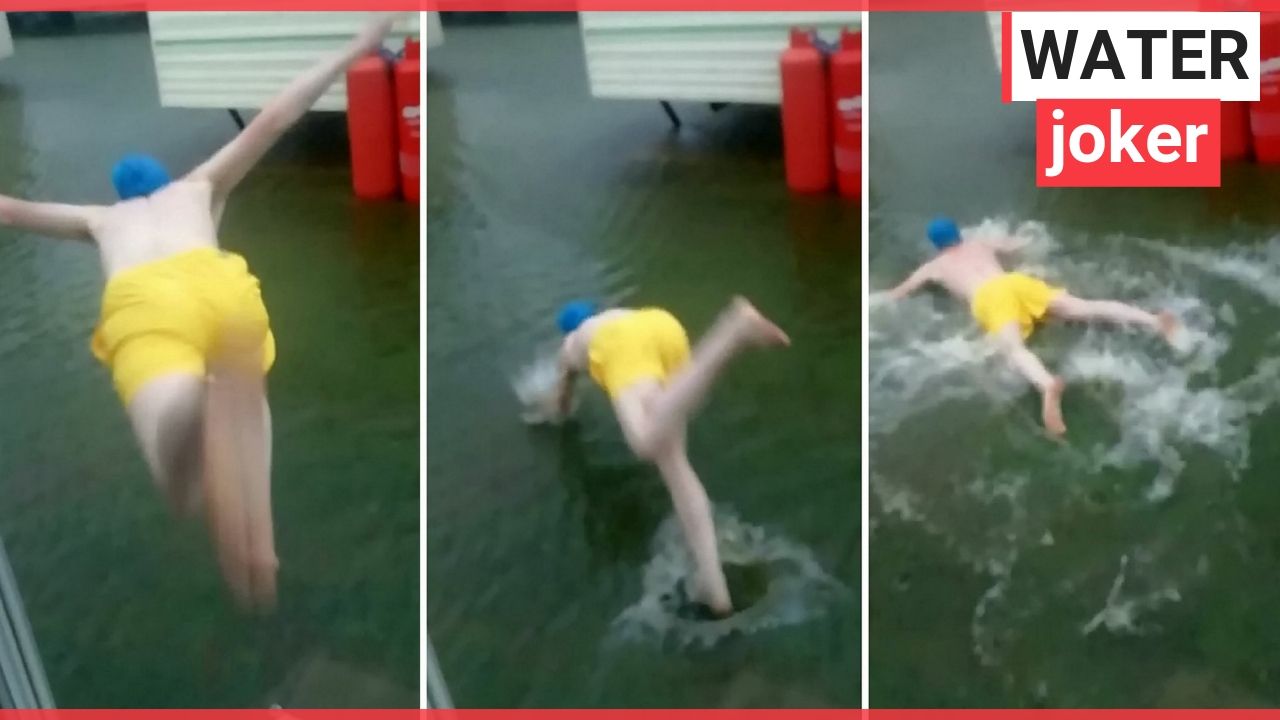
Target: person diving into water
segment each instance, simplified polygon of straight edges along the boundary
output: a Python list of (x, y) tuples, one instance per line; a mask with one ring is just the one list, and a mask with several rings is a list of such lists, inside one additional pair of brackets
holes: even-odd
[(655, 464), (672, 498), (676, 514), (696, 567), (695, 596), (722, 617), (732, 613), (731, 599), (720, 562), (710, 501), (687, 456), (686, 431), (690, 418), (730, 359), (746, 348), (789, 345), (789, 337), (744, 298), (735, 298), (691, 351), (685, 329), (671, 313), (657, 308), (600, 310), (587, 300), (568, 303), (559, 313), (558, 324), (565, 336), (559, 353), (558, 414), (566, 418), (571, 411), (575, 377), (584, 371), (607, 392), (628, 445), (637, 458)]
[(217, 230), (230, 193), (289, 127), (295, 125), (353, 61), (379, 48), (398, 15), (379, 12), (343, 47), (292, 81), (229, 143), (185, 176), (175, 180), (156, 159), (140, 155), (125, 156), (113, 169), (112, 180), (120, 201), (105, 207), (28, 201), (0, 195), (0, 223), (47, 235), (96, 242), (106, 278), (99, 320), (91, 341), (92, 352), (109, 369), (155, 483), (177, 513), (195, 515), (203, 505), (222, 573), (237, 603), (246, 609), (269, 610), (275, 606), (278, 562), (274, 545), (270, 490), (271, 424), (264, 379), (275, 358), (276, 349), (258, 282), (240, 256), (219, 249)]
[(967, 302), (976, 321), (995, 340), (1002, 353), (1020, 374), (1039, 390), (1042, 400), (1042, 420), (1049, 434), (1057, 438), (1067, 432), (1060, 407), (1065, 381), (1049, 372), (1043, 362), (1024, 345), (1037, 324), (1047, 316), (1076, 321), (1102, 320), (1121, 325), (1139, 325), (1161, 335), (1171, 343), (1179, 322), (1169, 311), (1154, 314), (1118, 301), (1082, 299), (1027, 274), (1004, 271), (998, 256), (1021, 250), (1026, 243), (1013, 238), (991, 239), (964, 239), (955, 222), (948, 218), (937, 218), (929, 224), (926, 234), (939, 253), (915, 270), (907, 279), (889, 292), (890, 299), (902, 299), (930, 282), (940, 285), (958, 299)]

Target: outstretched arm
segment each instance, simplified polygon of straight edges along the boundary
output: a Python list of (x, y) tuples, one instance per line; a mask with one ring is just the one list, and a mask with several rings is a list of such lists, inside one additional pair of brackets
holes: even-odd
[(932, 275), (930, 270), (931, 264), (927, 263), (918, 268), (905, 280), (890, 291), (889, 295), (891, 299), (898, 300), (904, 298), (919, 289), (932, 280)]
[(90, 228), (93, 217), (99, 208), (92, 206), (83, 206), (53, 203), (27, 201), (0, 195), (0, 226), (12, 226), (47, 235), (82, 240), (91, 240)]
[(210, 181), (214, 188), (215, 208), (219, 208), (227, 196), (284, 133), (299, 120), (354, 61), (378, 48), (394, 23), (399, 13), (376, 13), (355, 38), (337, 52), (325, 58), (298, 77), (268, 103), (239, 135), (191, 173), (188, 178)]

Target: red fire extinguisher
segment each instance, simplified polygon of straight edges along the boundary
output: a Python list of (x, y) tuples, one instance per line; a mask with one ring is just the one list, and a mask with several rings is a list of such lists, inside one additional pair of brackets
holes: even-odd
[(787, 184), (793, 191), (810, 193), (827, 191), (831, 186), (832, 166), (830, 135), (830, 114), (824, 56), (813, 43), (812, 30), (792, 29), (790, 36), (790, 46), (782, 53), (780, 61), (782, 102), (782, 122), (786, 177)]
[(384, 199), (397, 195), (399, 177), (396, 165), (394, 108), (390, 64), (380, 54), (371, 54), (355, 62), (347, 71), (347, 114), (353, 185), (356, 196), (365, 199)]
[(845, 197), (859, 197), (861, 193), (862, 165), (862, 40), (860, 32), (856, 33), (846, 30), (842, 30), (839, 48), (830, 57), (830, 75), (834, 156), (837, 184), (841, 195)]
[(399, 141), (399, 177), (401, 190), (405, 199), (411, 202), (420, 202), (420, 124), (421, 120), (420, 93), (420, 41), (416, 38), (406, 38), (403, 57), (395, 65), (396, 106)]

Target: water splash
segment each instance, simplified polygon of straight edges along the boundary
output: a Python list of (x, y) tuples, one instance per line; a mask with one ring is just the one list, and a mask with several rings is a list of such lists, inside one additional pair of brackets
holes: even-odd
[[(1043, 332), (1032, 348), (1068, 380), (1066, 445), (1048, 443), (1033, 423), (1010, 421), (1034, 402), (1030, 390), (982, 339), (962, 304), (922, 296), (894, 304), (879, 295), (869, 306), (872, 486), (879, 516), (915, 526), (940, 542), (956, 559), (991, 580), (986, 592), (976, 597), (970, 630), (975, 656), (986, 666), (1000, 666), (1019, 653), (1011, 649), (1046, 632), (1045, 622), (1088, 597), (1106, 597), (1102, 610), (1083, 609), (1071, 634), (1159, 632), (1153, 616), (1180, 599), (1202, 578), (1209, 535), (1229, 530), (1235, 520), (1220, 507), (1197, 509), (1180, 504), (1177, 518), (1162, 515), (1178, 498), (1193, 466), (1197, 483), (1238, 479), (1248, 467), (1252, 419), (1280, 403), (1280, 359), (1239, 360), (1232, 336), (1246, 332), (1252, 306), (1280, 306), (1280, 239), (1256, 247), (1190, 250), (1152, 239), (1055, 237), (1042, 223), (987, 220), (965, 232), (970, 236), (1010, 235), (1026, 243), (1015, 269), (1036, 274), (1083, 297), (1114, 297), (1175, 313), (1184, 323), (1172, 349), (1149, 333), (1099, 326)], [(936, 462), (912, 452), (921, 438), (957, 434), (986, 434)], [(1101, 517), (1119, 519), (1112, 535), (1081, 542), (1057, 526), (1077, 522), (1087, 529)], [(1003, 671), (1033, 684), (1034, 668), (1010, 665)], [(1221, 299), (1224, 282), (1229, 284), (1231, 303)]]
[(1152, 629), (1145, 629), (1138, 624), (1138, 617), (1143, 611), (1156, 609), (1165, 603), (1181, 601), (1181, 595), (1176, 587), (1166, 587), (1151, 592), (1129, 597), (1123, 595), (1124, 585), (1130, 559), (1128, 555), (1121, 556), (1120, 568), (1107, 595), (1105, 605), (1100, 611), (1081, 627), (1081, 634), (1089, 635), (1102, 626), (1112, 633), (1137, 634), (1144, 634)]
[[(529, 363), (521, 368), (511, 379), (512, 389), (523, 407), (520, 419), (529, 424), (554, 424), (563, 421), (559, 411), (557, 393), (560, 375), (557, 351), (552, 348), (541, 352)], [(570, 410), (570, 416), (575, 409), (578, 395), (574, 395), (574, 406)]]
[(691, 609), (685, 588), (692, 587), (695, 567), (675, 518), (669, 518), (658, 530), (653, 543), (653, 556), (644, 570), (641, 598), (614, 619), (611, 635), (613, 642), (656, 642), (679, 649), (708, 648), (733, 635), (748, 635), (774, 628), (801, 624), (825, 614), (838, 599), (849, 596), (849, 591), (825, 571), (809, 549), (785, 537), (743, 521), (728, 511), (716, 512), (716, 530), (722, 565), (755, 569), (764, 581), (755, 598), (734, 597), (735, 603), (750, 602), (726, 619), (708, 619)]

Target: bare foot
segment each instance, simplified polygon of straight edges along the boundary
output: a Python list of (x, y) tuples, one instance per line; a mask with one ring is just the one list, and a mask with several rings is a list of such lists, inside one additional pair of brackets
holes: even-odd
[(1067, 429), (1062, 417), (1061, 406), (1061, 398), (1065, 388), (1065, 382), (1060, 378), (1055, 377), (1052, 384), (1042, 392), (1042, 417), (1045, 428), (1051, 437), (1058, 438), (1064, 435)]
[(714, 615), (719, 619), (723, 619), (729, 617), (733, 614), (733, 607), (727, 602), (721, 605), (719, 604), (709, 604), (709, 607)]
[(1179, 319), (1173, 313), (1166, 311), (1161, 311), (1157, 316), (1159, 327), (1159, 332), (1170, 345), (1174, 345), (1174, 336), (1181, 326)]
[(736, 296), (733, 301), (732, 307), (744, 324), (749, 338), (756, 344), (764, 346), (778, 345), (789, 346), (790, 340), (786, 333), (760, 313), (748, 300), (741, 296)]

